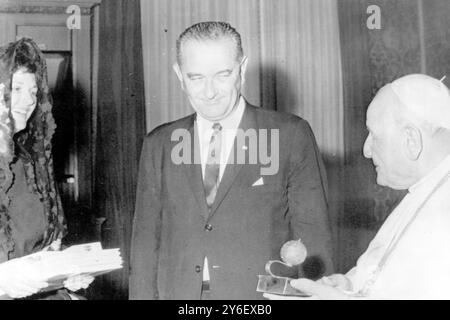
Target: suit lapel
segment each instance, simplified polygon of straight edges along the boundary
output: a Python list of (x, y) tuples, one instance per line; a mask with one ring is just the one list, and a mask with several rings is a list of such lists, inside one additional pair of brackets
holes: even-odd
[(186, 176), (191, 189), (198, 204), (200, 211), (201, 216), (206, 220), (208, 217), (208, 210), (206, 202), (203, 184), (202, 175), (202, 171), (200, 159), (200, 150), (198, 133), (195, 122), (196, 117), (194, 113), (189, 124), (188, 130), (190, 134), (191, 140), (191, 155), (192, 163), (183, 165), (183, 170)]
[[(215, 200), (211, 208), (208, 221), (215, 213), (223, 200), (229, 191), (239, 172), (245, 165), (241, 163), (236, 163), (236, 155), (238, 150), (241, 151), (245, 146), (246, 141), (242, 141), (242, 139), (238, 142), (236, 138), (235, 139), (229, 157), (234, 157), (234, 163), (226, 165), (224, 173), (219, 186)], [(255, 113), (251, 106), (247, 103), (246, 104), (245, 110), (238, 129), (245, 131), (249, 129), (256, 129), (256, 122)], [(248, 152), (245, 152), (245, 163), (248, 163)]]

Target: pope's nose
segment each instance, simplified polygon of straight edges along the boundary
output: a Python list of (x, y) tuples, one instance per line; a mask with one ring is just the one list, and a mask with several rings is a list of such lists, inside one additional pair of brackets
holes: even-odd
[(368, 136), (365, 141), (363, 148), (363, 153), (366, 158), (370, 158), (372, 157), (371, 146), (370, 140), (369, 136)]

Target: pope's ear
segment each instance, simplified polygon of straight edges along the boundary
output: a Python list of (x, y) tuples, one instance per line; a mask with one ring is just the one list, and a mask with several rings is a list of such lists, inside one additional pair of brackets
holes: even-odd
[(183, 81), (181, 69), (178, 63), (176, 61), (173, 65), (173, 69), (182, 85), (183, 85)]
[(248, 58), (245, 56), (244, 56), (241, 62), (240, 66), (240, 70), (241, 84), (244, 84), (245, 82), (245, 75), (248, 62)]
[(423, 149), (423, 143), (422, 134), (420, 130), (420, 129), (415, 126), (411, 125), (408, 125), (404, 127), (404, 132), (406, 140), (406, 154), (409, 159), (413, 161), (417, 160), (419, 157)]

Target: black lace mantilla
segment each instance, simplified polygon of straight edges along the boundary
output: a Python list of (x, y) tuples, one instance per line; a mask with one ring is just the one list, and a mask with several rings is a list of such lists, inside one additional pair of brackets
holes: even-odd
[[(0, 262), (8, 260), (10, 252), (14, 251), (14, 242), (11, 236), (11, 229), (9, 225), (10, 218), (8, 212), (10, 201), (7, 193), (13, 182), (13, 174), (11, 170), (11, 164), (15, 155), (20, 156), (24, 165), (26, 180), (30, 192), (37, 194), (44, 207), (48, 222), (48, 226), (43, 238), (42, 248), (53, 241), (64, 236), (66, 232), (66, 226), (61, 203), (54, 179), (51, 139), (55, 131), (56, 127), (52, 112), (52, 104), (48, 90), (45, 58), (33, 41), (29, 39), (22, 39), (0, 48)], [(31, 46), (36, 53), (39, 67), (36, 71), (38, 88), (38, 102), (32, 117), (28, 122), (27, 128), (14, 136), (14, 142), (10, 108), (10, 93), (14, 62), (11, 58), (11, 53), (20, 50), (20, 46)]]

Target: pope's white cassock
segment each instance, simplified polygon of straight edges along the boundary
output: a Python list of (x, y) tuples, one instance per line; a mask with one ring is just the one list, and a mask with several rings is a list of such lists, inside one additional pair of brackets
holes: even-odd
[(362, 295), (370, 299), (450, 299), (450, 155), (427, 175), (409, 189), (409, 192), (387, 219), (363, 255), (359, 258), (356, 266), (347, 273), (353, 285), (353, 294)]

